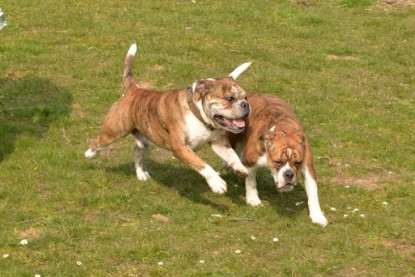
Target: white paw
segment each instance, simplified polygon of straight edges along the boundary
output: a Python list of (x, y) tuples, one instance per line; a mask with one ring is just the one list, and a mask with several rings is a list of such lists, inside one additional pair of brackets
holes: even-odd
[(99, 151), (93, 151), (91, 148), (87, 150), (84, 155), (85, 155), (86, 158), (91, 159), (97, 157), (99, 155)]
[(247, 196), (246, 199), (247, 204), (254, 207), (261, 205), (261, 201), (257, 195), (250, 195), (252, 196)]
[(241, 177), (247, 177), (249, 174), (249, 172), (247, 168), (241, 164), (237, 164), (232, 167), (236, 174)]
[(136, 169), (136, 173), (138, 180), (143, 181), (145, 181), (151, 178), (151, 177), (148, 172), (149, 171), (144, 171), (141, 169)]
[(310, 214), (310, 217), (313, 223), (318, 224), (324, 227), (326, 227), (328, 225), (328, 221), (324, 215), (320, 212), (318, 213)]
[(207, 180), (208, 184), (213, 192), (218, 194), (222, 194), (226, 193), (227, 189), (227, 185), (225, 181), (218, 175), (214, 176), (212, 176)]

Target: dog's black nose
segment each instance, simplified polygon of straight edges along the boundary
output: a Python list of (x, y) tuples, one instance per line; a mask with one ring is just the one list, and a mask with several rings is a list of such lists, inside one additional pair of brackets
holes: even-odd
[(291, 170), (286, 170), (283, 175), (286, 180), (290, 181), (292, 180), (294, 176), (294, 172)]
[(247, 117), (248, 117), (251, 111), (250, 107), (247, 101), (243, 101), (240, 103), (240, 107), (242, 108), (246, 118)]
[(249, 107), (249, 105), (247, 101), (242, 101), (240, 104), (241, 108), (246, 109), (250, 108)]

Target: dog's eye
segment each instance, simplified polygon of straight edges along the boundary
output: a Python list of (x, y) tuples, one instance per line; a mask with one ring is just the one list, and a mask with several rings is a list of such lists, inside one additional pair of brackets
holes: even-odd
[(283, 161), (279, 160), (278, 161), (274, 161), (274, 162), (277, 167), (281, 167), (283, 165)]
[(302, 161), (297, 161), (295, 163), (294, 161), (294, 165), (297, 167), (300, 167), (302, 165)]
[(226, 101), (230, 102), (234, 102), (235, 100), (235, 98), (233, 97), (228, 97), (227, 96)]

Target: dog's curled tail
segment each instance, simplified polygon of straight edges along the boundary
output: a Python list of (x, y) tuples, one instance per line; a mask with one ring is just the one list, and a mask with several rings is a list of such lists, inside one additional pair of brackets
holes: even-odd
[(123, 87), (125, 92), (127, 92), (131, 87), (136, 85), (136, 83), (134, 79), (133, 78), (133, 70), (132, 65), (134, 57), (137, 51), (137, 46), (136, 44), (132, 44), (129, 49), (126, 56), (124, 65), (123, 80)]

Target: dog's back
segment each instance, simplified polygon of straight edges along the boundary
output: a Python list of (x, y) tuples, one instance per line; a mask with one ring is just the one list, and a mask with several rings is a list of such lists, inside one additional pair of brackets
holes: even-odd
[(252, 110), (247, 122), (246, 130), (240, 134), (233, 134), (229, 133), (228, 136), (230, 142), (233, 148), (239, 143), (246, 143), (247, 139), (259, 141), (261, 136), (274, 126), (277, 126), (287, 132), (302, 131), (302, 126), (290, 105), (278, 97), (268, 94), (248, 93), (248, 102), (250, 105)]

